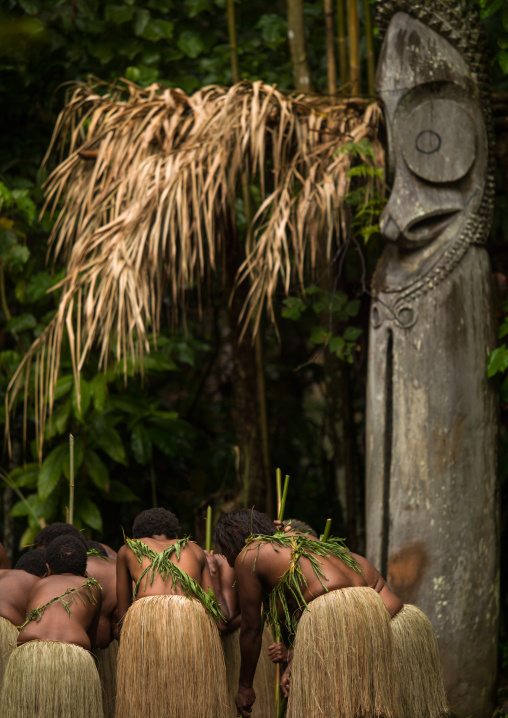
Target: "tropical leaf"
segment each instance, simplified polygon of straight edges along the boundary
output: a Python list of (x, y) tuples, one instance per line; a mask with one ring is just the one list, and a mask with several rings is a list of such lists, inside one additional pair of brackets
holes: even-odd
[(100, 511), (94, 502), (92, 502), (90, 498), (81, 496), (76, 506), (76, 512), (82, 521), (93, 529), (98, 531), (102, 531), (102, 519)]
[(124, 484), (116, 481), (112, 481), (110, 485), (110, 491), (108, 495), (109, 500), (118, 502), (135, 501), (140, 499), (135, 495), (131, 489)]
[(87, 470), (94, 484), (99, 488), (107, 492), (110, 490), (109, 480), (109, 473), (107, 468), (98, 455), (93, 450), (86, 448), (84, 455), (84, 462)]
[(64, 464), (69, 458), (69, 450), (67, 444), (61, 444), (50, 452), (43, 462), (39, 471), (38, 482), (38, 492), (42, 500), (46, 499), (54, 490), (60, 478), (63, 474)]

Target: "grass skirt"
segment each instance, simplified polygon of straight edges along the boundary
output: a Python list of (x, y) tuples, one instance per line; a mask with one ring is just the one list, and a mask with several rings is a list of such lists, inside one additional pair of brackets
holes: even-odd
[(99, 649), (96, 651), (98, 660), (98, 667), (102, 690), (102, 695), (104, 718), (114, 718), (115, 712), (116, 686), (118, 644), (118, 640), (113, 640), (106, 649)]
[(5, 669), (10, 655), (15, 648), (18, 636), (18, 629), (8, 620), (0, 616), (0, 687), (1, 689)]
[(0, 715), (5, 718), (103, 718), (103, 713), (100, 682), (94, 659), (90, 653), (77, 645), (53, 641), (38, 640), (24, 643), (12, 652), (6, 668), (0, 702)]
[(394, 663), (401, 711), (401, 715), (413, 718), (437, 718), (448, 715), (448, 707), (443, 684), (439, 651), (433, 628), (428, 618), (420, 609), (413, 605), (405, 605), (391, 621), (394, 640)]
[(389, 615), (381, 598), (373, 589), (366, 587), (337, 589), (318, 597), (309, 604), (309, 610), (304, 610), (296, 633), (287, 718), (313, 717), (354, 718), (360, 716), (367, 718), (394, 718), (398, 716), (396, 691), (392, 676), (393, 667), (392, 634)]
[(159, 595), (142, 598), (135, 601), (125, 616), (121, 633), (118, 656), (116, 718), (162, 718), (228, 718), (225, 665), (218, 630), (212, 619), (199, 601), (176, 595)]
[[(253, 685), (257, 697), (253, 707), (251, 718), (275, 718), (275, 694), (276, 666), (270, 659), (268, 653), (268, 647), (274, 642), (271, 631), (266, 625), (263, 632), (262, 645)], [(234, 633), (222, 635), (222, 644), (225, 656), (229, 707), (228, 716), (235, 718), (238, 714), (235, 703), (235, 699), (238, 687), (241, 659), (239, 638), (241, 630), (237, 629)]]

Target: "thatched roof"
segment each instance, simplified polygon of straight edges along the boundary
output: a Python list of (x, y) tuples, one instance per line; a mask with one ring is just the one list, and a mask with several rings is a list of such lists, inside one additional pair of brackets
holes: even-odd
[(118, 362), (130, 356), (140, 359), (148, 349), (148, 332), (158, 333), (163, 298), (170, 293), (175, 308), (184, 304), (186, 292), (219, 266), (227, 247), (228, 227), (234, 226), (235, 197), (251, 183), (259, 187), (260, 205), (249, 224), (243, 264), (239, 267), (238, 282), (249, 281), (249, 292), (242, 321), (252, 322), (255, 334), (264, 308), (272, 319), (275, 288), (303, 282), (307, 268), (312, 269), (321, 250), (330, 251), (333, 237), (344, 236), (347, 221), (342, 202), (350, 187), (349, 170), (355, 161), (348, 151), (349, 145), (365, 138), (373, 144), (375, 160), (365, 156), (365, 162), (383, 166), (383, 152), (376, 136), (381, 117), (379, 105), (354, 98), (290, 95), (262, 83), (240, 83), (228, 89), (211, 85), (188, 97), (183, 91), (155, 86), (144, 89), (122, 80), (110, 87), (98, 82), (73, 87), (57, 123), (49, 152), (58, 144), (66, 156), (48, 178), (46, 209), (59, 213), (49, 244), (54, 256), (67, 265), (57, 315), (32, 347), (9, 386), (8, 409), (23, 386), (33, 359), (36, 363), (38, 431), (42, 433), (47, 413), (51, 411), (64, 331), (68, 333), (76, 378), (92, 346), (100, 346), (102, 367), (106, 364), (113, 345)]

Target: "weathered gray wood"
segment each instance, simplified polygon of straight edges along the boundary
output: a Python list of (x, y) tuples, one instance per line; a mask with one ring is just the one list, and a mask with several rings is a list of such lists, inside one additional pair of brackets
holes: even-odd
[(388, 244), (378, 265), (373, 284), (367, 396), (367, 554), (386, 576), (402, 600), (420, 606), (431, 620), (438, 636), (448, 700), (459, 717), (485, 718), (492, 714), (496, 671), (498, 612), (498, 520), (496, 464), (496, 396), (486, 376), (486, 360), (495, 345), (489, 259), (482, 245), (488, 231), (491, 185), (488, 175), (488, 142), (481, 91), (460, 53), (432, 29), (407, 14), (395, 14), (388, 28), (378, 69), (378, 88), (385, 105), (393, 185), (390, 198), (380, 223)]
[(434, 183), (455, 182), (462, 179), (471, 168), (476, 158), (476, 132), (472, 116), (460, 105), (455, 101), (438, 97), (418, 104), (412, 111), (408, 112), (400, 128), (403, 142), (402, 150), (404, 159), (408, 167), (417, 177)]

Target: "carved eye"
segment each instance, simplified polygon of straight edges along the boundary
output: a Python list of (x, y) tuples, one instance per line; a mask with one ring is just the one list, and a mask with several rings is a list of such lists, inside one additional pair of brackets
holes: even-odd
[(401, 128), (401, 141), (403, 156), (410, 170), (420, 178), (435, 183), (454, 182), (464, 177), (472, 166), (476, 156), (476, 133), (474, 123), (470, 116), (460, 104), (453, 100), (443, 99), (434, 99), (422, 103), (408, 114), (404, 119)]

